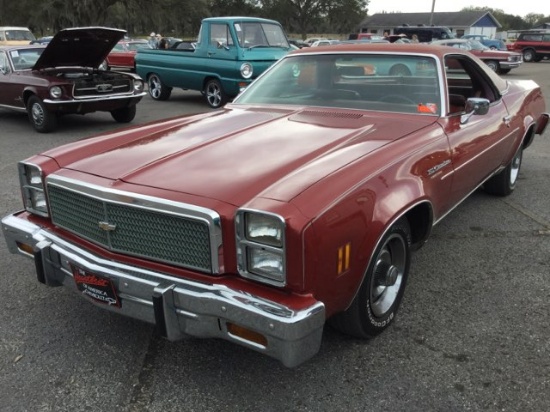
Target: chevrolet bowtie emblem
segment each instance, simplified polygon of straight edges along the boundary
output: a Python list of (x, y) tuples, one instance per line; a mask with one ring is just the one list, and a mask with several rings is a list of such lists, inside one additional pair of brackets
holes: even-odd
[(117, 225), (108, 223), (108, 222), (107, 222), (102, 221), (98, 222), (99, 226), (100, 229), (106, 231), (114, 231), (116, 228), (116, 226)]

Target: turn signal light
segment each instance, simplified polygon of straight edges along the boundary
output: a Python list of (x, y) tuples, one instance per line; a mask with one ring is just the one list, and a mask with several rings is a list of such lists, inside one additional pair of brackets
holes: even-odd
[(236, 337), (249, 342), (254, 343), (263, 347), (267, 347), (267, 338), (261, 334), (238, 325), (230, 323), (227, 323), (227, 329), (230, 334)]
[(17, 241), (17, 245), (20, 250), (30, 255), (34, 255), (34, 251), (32, 246), (31, 245), (18, 242)]

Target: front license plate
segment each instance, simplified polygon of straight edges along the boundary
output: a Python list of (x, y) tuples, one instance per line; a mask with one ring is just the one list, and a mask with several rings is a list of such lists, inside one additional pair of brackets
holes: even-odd
[(78, 290), (84, 295), (98, 302), (111, 306), (120, 307), (120, 300), (117, 294), (112, 281), (105, 277), (92, 273), (86, 271), (78, 267), (71, 265), (74, 279)]

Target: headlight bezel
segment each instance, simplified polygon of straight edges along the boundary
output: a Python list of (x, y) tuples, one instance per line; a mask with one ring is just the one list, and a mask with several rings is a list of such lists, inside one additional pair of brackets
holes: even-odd
[(241, 76), (245, 79), (249, 79), (253, 76), (253, 72), (254, 72), (252, 64), (248, 62), (243, 62), (240, 68), (240, 72)]
[(133, 83), (133, 87), (134, 93), (142, 93), (144, 90), (144, 82), (141, 80), (135, 79)]
[(63, 91), (62, 87), (58, 86), (52, 86), (49, 90), (49, 94), (51, 98), (55, 100), (60, 99), (63, 95)]
[[(264, 283), (280, 287), (285, 287), (287, 282), (286, 269), (286, 223), (283, 217), (277, 214), (260, 210), (246, 209), (239, 209), (235, 215), (237, 260), (238, 271), (241, 276)], [(262, 236), (251, 236), (251, 226), (255, 226), (256, 230), (265, 235)], [(274, 227), (278, 234), (272, 237)], [(262, 221), (265, 230), (262, 230)]]
[(19, 172), (20, 187), (22, 195), (24, 207), (29, 213), (45, 217), (49, 217), (49, 210), (44, 183), (44, 179), (43, 170), (36, 164), (25, 162), (19, 162), (18, 166)]

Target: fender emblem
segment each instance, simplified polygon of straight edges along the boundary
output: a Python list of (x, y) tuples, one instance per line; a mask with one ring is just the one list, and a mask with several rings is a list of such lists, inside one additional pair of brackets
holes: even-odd
[(113, 231), (116, 229), (116, 225), (114, 224), (110, 224), (110, 223), (103, 221), (99, 221), (98, 224), (100, 229), (106, 231)]

